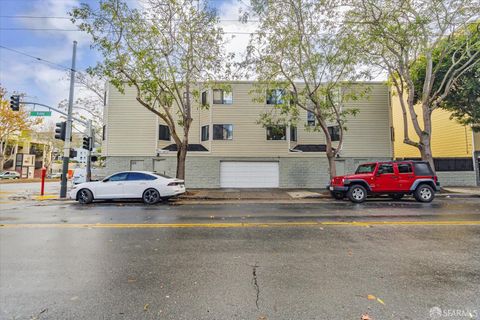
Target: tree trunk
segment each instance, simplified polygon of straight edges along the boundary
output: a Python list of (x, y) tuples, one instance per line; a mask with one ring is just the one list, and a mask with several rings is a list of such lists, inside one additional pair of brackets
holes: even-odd
[(185, 143), (184, 141), (179, 147), (177, 144), (178, 149), (177, 154), (177, 166), (176, 177), (179, 179), (185, 180), (185, 167), (186, 157), (187, 153), (188, 141)]
[(336, 168), (335, 155), (331, 152), (327, 152), (327, 157), (329, 165), (329, 169), (330, 179), (331, 179), (336, 176)]
[(419, 149), (421, 154), (421, 157), (423, 161), (428, 161), (433, 171), (435, 172), (435, 168), (433, 158), (431, 147), (431, 142), (430, 135), (426, 134), (423, 134), (420, 138), (420, 145)]
[(3, 171), (5, 162), (5, 159), (3, 155), (0, 155), (0, 171)]

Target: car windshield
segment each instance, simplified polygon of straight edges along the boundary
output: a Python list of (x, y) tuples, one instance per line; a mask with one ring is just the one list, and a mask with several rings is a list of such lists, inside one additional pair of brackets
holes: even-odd
[(169, 179), (173, 178), (169, 176), (168, 175), (162, 174), (155, 172), (153, 172), (151, 173), (157, 176)]
[(357, 174), (368, 173), (373, 173), (374, 169), (375, 171), (376, 164), (363, 164), (359, 166), (358, 167), (355, 173)]

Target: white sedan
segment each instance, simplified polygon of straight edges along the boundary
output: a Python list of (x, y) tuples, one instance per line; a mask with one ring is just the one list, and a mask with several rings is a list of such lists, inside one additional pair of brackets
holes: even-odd
[(138, 171), (128, 171), (116, 173), (100, 181), (81, 183), (73, 187), (69, 194), (71, 199), (78, 200), (81, 204), (86, 204), (98, 199), (143, 199), (144, 203), (149, 204), (154, 204), (163, 199), (167, 199), (185, 193), (184, 181), (179, 179), (173, 178), (152, 172)]

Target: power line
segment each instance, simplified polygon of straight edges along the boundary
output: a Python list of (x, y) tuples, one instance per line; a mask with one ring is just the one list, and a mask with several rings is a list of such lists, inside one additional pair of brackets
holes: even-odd
[[(22, 15), (1, 15), (0, 18), (11, 19), (51, 19), (64, 20), (68, 20), (72, 19), (72, 17), (64, 16), (42, 16)], [(238, 19), (219, 19), (220, 22), (234, 22), (251, 23), (255, 23), (260, 21), (258, 20), (253, 20), (249, 19), (248, 21), (241, 21)], [(83, 20), (90, 20), (94, 18), (88, 18), (86, 19), (80, 19)], [(151, 19), (146, 19), (149, 20), (153, 20)]]
[(2, 45), (0, 45), (0, 48), (3, 49), (20, 54), (45, 63), (70, 71), (71, 69), (71, 68), (61, 65), (45, 59), (31, 55), (27, 53), (14, 49), (6, 47)]
[[(83, 30), (74, 29), (70, 29), (50, 28), (0, 28), (0, 30), (9, 31), (48, 31), (69, 32), (79, 32)], [(256, 34), (259, 32), (228, 32), (224, 31), (223, 33), (225, 34), (242, 35), (252, 34)]]

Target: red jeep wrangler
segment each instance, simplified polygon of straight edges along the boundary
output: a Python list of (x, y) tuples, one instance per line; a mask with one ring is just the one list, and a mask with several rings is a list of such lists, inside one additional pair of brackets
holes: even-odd
[(396, 200), (400, 199), (406, 194), (412, 194), (418, 202), (431, 202), (434, 198), (435, 192), (440, 190), (440, 185), (428, 162), (418, 161), (392, 161), (390, 162), (380, 162), (361, 164), (353, 175), (337, 176), (332, 179), (328, 188), (335, 199), (342, 199), (346, 196), (353, 202), (360, 203), (366, 200), (367, 196), (371, 196), (383, 194), (387, 194), (392, 198)]

